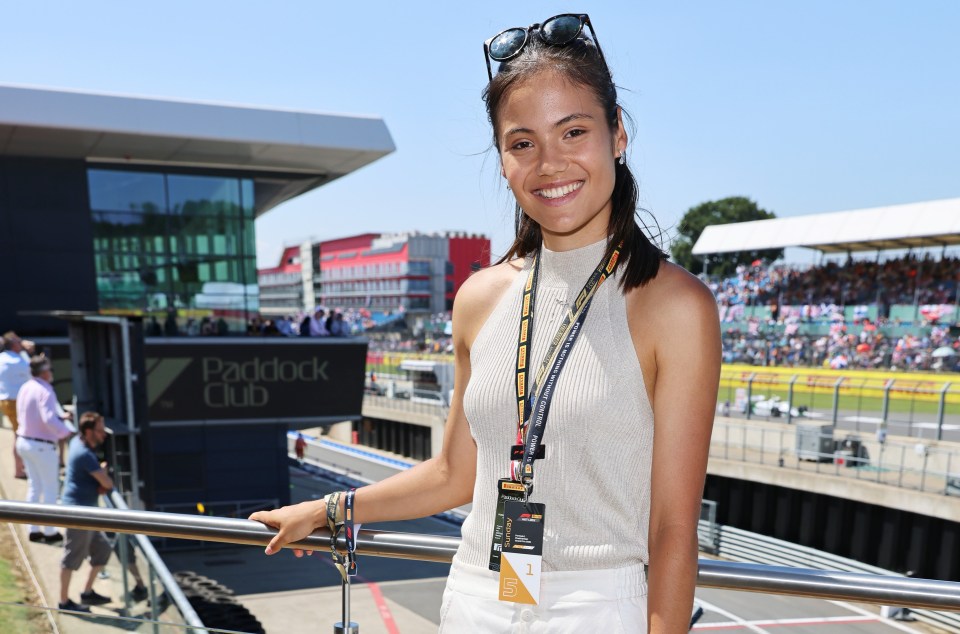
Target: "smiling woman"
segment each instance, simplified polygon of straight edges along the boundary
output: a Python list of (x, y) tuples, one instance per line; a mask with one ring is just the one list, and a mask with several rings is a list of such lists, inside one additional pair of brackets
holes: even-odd
[(719, 376), (720, 338), (716, 304), (710, 291), (686, 271), (667, 262), (636, 222), (637, 186), (624, 157), (628, 141), (615, 86), (586, 15), (565, 13), (529, 27), (507, 29), (484, 43), (490, 80), (484, 94), (503, 173), (516, 199), (516, 239), (501, 262), (470, 277), (457, 295), (453, 315), (455, 381), (441, 453), (412, 469), (356, 492), (251, 516), (280, 530), (267, 549), (268, 554), (326, 524), (335, 531), (343, 524), (344, 498), (353, 502), (345, 525), (420, 517), (473, 502), (443, 598), (440, 632), (682, 632), (689, 627), (697, 565), (697, 527)]

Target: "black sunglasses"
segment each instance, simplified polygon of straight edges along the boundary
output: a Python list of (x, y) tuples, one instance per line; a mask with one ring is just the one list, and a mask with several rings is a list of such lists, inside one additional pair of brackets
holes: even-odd
[(606, 67), (606, 63), (588, 15), (584, 14), (561, 14), (549, 18), (542, 23), (535, 23), (526, 28), (515, 27), (504, 30), (484, 42), (484, 54), (489, 78), (492, 82), (493, 76), (490, 60), (504, 62), (517, 56), (529, 42), (530, 34), (535, 31), (542, 41), (552, 46), (565, 46), (575, 40), (582, 34), (584, 24), (589, 28), (593, 42), (601, 59)]

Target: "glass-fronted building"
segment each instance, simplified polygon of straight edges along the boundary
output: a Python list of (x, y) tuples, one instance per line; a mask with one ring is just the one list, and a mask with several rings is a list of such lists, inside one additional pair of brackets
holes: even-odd
[(93, 245), (99, 308), (104, 311), (142, 311), (149, 315), (165, 314), (173, 308), (179, 316), (200, 320), (214, 316), (225, 319), (231, 331), (240, 330), (248, 319), (259, 311), (256, 275), (253, 180), (237, 176), (91, 168), (87, 172), (90, 208), (93, 222)]
[(12, 328), (24, 334), (51, 334), (64, 331), (63, 323), (26, 313), (59, 310), (138, 315), (147, 319), (146, 332), (152, 335), (194, 334), (240, 332), (259, 311), (254, 219), (283, 202), (355, 170), (394, 150), (389, 132), (381, 119), (0, 86), (0, 273), (5, 281), (0, 308), (0, 332)]

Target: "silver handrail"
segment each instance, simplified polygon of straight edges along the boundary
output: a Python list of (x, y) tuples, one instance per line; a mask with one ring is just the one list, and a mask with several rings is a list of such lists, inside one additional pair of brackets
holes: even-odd
[[(704, 587), (829, 599), (850, 600), (918, 608), (960, 611), (960, 583), (932, 580), (717, 561), (700, 559), (697, 585)], [(0, 500), (0, 520), (18, 523), (29, 523), (187, 539), (265, 546), (276, 533), (273, 529), (249, 520), (166, 513), (38, 504)], [(369, 530), (364, 530), (357, 538), (357, 552), (361, 554), (449, 563), (461, 541), (454, 537)], [(310, 536), (286, 547), (310, 550), (328, 550), (330, 545), (329, 531), (319, 528)]]
[[(143, 533), (135, 533), (134, 537), (144, 556), (152, 567), (167, 593), (180, 612), (187, 625), (198, 630), (188, 630), (191, 632), (206, 631), (205, 625), (200, 618), (152, 544)], [(122, 511), (129, 511), (121, 495), (116, 491), (112, 491), (108, 497), (109, 501), (115, 509)]]

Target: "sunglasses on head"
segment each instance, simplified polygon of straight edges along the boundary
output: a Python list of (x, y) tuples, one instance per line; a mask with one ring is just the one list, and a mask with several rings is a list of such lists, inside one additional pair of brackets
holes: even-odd
[(545, 43), (554, 46), (565, 46), (575, 40), (582, 34), (584, 24), (589, 28), (594, 45), (605, 67), (606, 63), (588, 15), (584, 14), (561, 14), (549, 18), (542, 23), (535, 23), (527, 27), (512, 27), (502, 31), (484, 42), (484, 52), (489, 78), (492, 82), (493, 74), (490, 61), (503, 62), (515, 57), (522, 51), (529, 41), (533, 32)]

